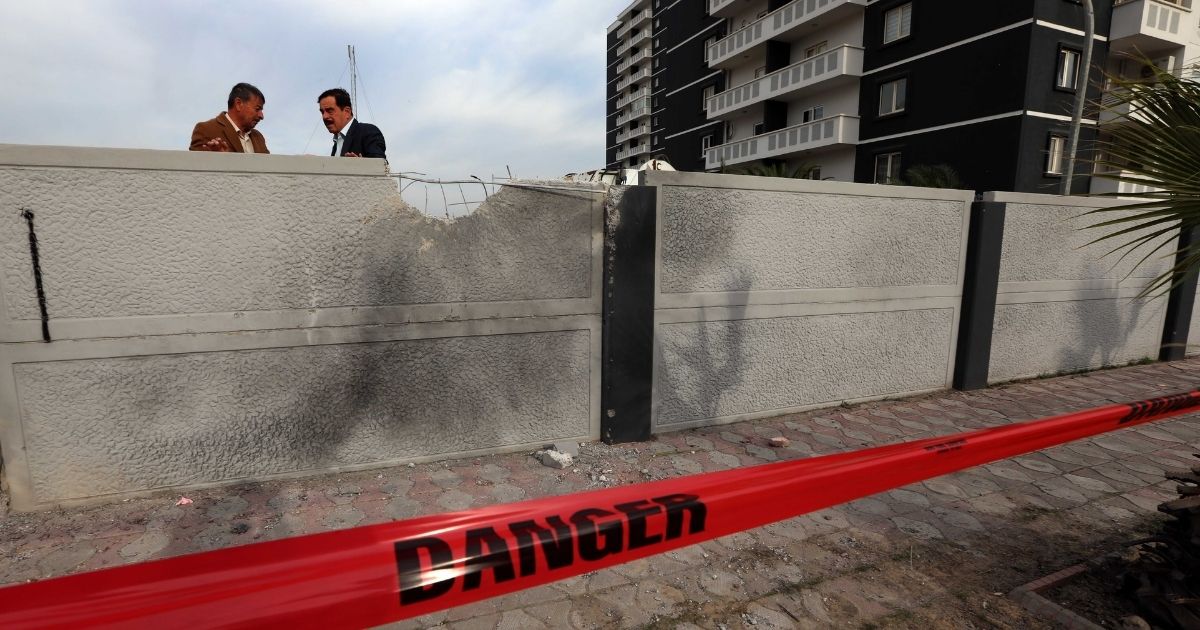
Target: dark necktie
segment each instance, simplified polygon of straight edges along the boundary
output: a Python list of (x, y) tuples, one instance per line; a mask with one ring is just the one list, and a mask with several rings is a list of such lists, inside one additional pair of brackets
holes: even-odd
[(338, 141), (341, 136), (340, 132), (334, 134), (333, 139), (333, 145), (331, 149), (331, 156), (336, 156), (337, 154)]

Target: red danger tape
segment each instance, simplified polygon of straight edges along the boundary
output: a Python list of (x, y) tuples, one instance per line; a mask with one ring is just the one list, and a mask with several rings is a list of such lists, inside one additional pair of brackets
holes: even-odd
[(0, 589), (0, 628), (68, 626), (151, 627), (369, 627), (528, 588), (775, 522), (958, 470), (1190, 411), (1200, 406), (1199, 389), (1185, 394), (1099, 408), (1037, 421), (869, 449), (484, 508), (225, 549), (92, 572)]

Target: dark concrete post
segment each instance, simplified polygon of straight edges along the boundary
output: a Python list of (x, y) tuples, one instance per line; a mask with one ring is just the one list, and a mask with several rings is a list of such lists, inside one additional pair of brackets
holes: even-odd
[[(1183, 359), (1186, 355), (1189, 332), (1197, 290), (1197, 270), (1193, 269), (1188, 271), (1171, 290), (1169, 294), (1159, 359), (1164, 362)], [(1175, 265), (1183, 263), (1193, 247), (1200, 246), (1200, 226), (1194, 226), (1181, 231), (1178, 243)]]
[(972, 204), (965, 267), (964, 289), (961, 307), (953, 385), (955, 389), (969, 390), (987, 388), (991, 345), (999, 280), (1001, 253), (1006, 207), (1004, 203), (976, 201)]
[(656, 210), (657, 188), (648, 186), (630, 186), (624, 192), (614, 212), (606, 213), (603, 285), (603, 330), (601, 386), (601, 437), (607, 444), (648, 440), (651, 435), (651, 397), (653, 372), (654, 296), (656, 249)]

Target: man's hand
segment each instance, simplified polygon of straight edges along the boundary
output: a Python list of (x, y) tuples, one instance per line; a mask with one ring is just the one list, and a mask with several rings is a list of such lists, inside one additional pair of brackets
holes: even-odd
[(232, 150), (228, 143), (223, 138), (214, 138), (198, 145), (193, 149), (200, 151), (223, 152), (232, 152)]
[(342, 157), (350, 157), (357, 158), (362, 157), (360, 154), (352, 152), (345, 152)]

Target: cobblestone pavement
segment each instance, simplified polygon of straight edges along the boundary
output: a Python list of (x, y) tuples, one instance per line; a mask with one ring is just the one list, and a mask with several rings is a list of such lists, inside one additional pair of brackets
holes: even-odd
[[(1112, 549), (1157, 525), (1156, 505), (1173, 496), (1174, 485), (1163, 478), (1165, 468), (1182, 468), (1200, 448), (1200, 416), (1188, 415), (978, 467), (757, 529), (527, 591), (401, 623), (396, 627), (512, 628), (659, 627), (663, 628), (984, 627), (1047, 627), (1048, 621), (1031, 617), (1003, 595), (1015, 587)], [(651, 442), (616, 446), (585, 444), (574, 468), (559, 471), (539, 465), (527, 452), (189, 492), (192, 505), (175, 506), (176, 495), (158, 495), (100, 507), (0, 516), (0, 583), (12, 583), (211, 549), (497, 503), (829, 453), (992, 426), (1193, 388), (1200, 384), (1200, 358), (1019, 383), (976, 392), (945, 392), (918, 398), (834, 408), (663, 435)], [(789, 438), (790, 446), (770, 449), (766, 442), (777, 435)]]

